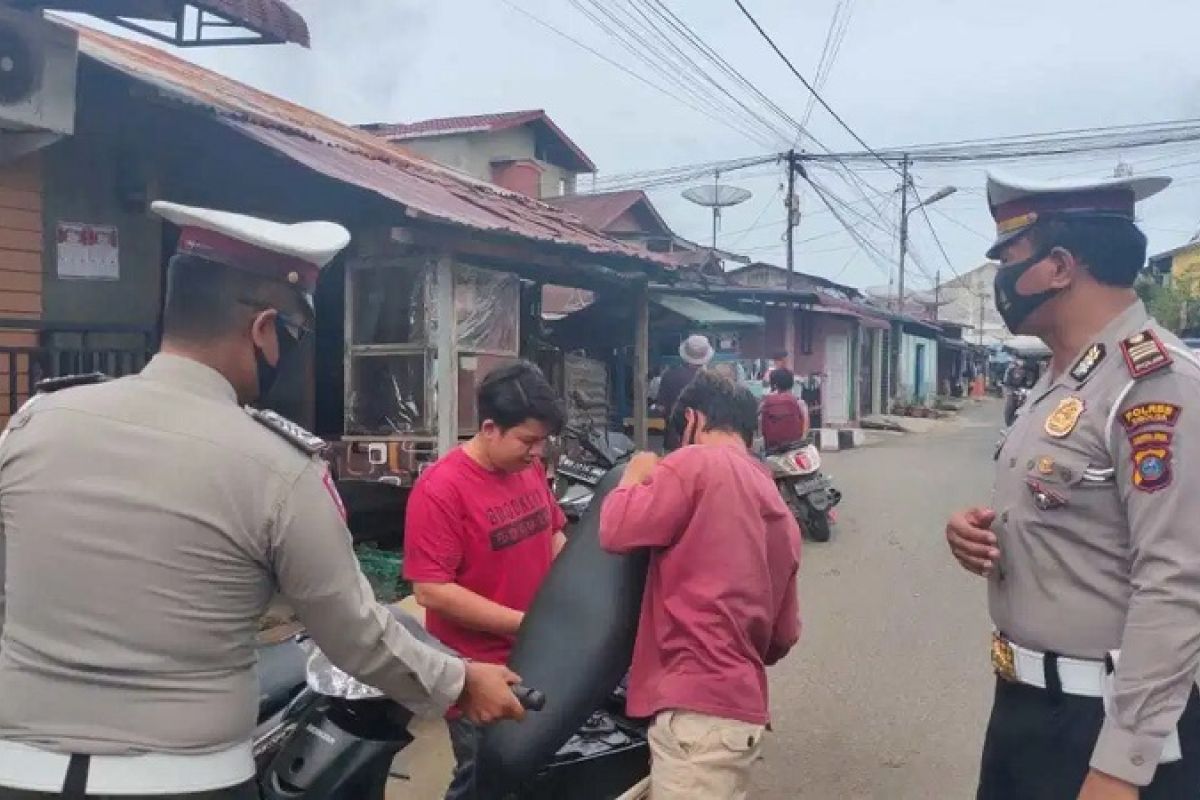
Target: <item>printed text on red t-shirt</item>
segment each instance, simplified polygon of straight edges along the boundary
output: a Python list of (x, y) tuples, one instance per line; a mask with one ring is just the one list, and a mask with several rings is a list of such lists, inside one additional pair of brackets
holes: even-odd
[(489, 535), (492, 550), (500, 550), (518, 543), (545, 530), (550, 527), (550, 511), (545, 504), (545, 492), (531, 491), (521, 496), (487, 509), (485, 513), (488, 522), (494, 526)]

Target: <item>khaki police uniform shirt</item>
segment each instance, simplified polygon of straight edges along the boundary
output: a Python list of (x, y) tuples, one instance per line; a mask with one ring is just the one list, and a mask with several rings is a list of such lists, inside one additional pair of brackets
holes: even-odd
[(1139, 301), (1114, 320), (1062, 375), (1043, 375), (998, 451), (994, 503), (1000, 560), (990, 579), (990, 609), (996, 628), (1016, 643), (1035, 650), (1086, 659), (1104, 659), (1108, 651), (1121, 651), (1114, 679), (1114, 715), (1105, 719), (1091, 766), (1138, 785), (1150, 783), (1167, 737), (1176, 725), (1195, 682), (1200, 651), (1200, 403), (1200, 368), (1181, 341), (1152, 321)]
[(6, 579), (0, 597), (0, 629), (0, 738), (77, 753), (206, 752), (248, 741), (256, 721), (258, 694), (255, 672), (257, 623), (277, 590), (287, 598), (317, 644), (343, 669), (417, 711), (441, 713), (459, 696), (464, 682), (464, 663), (419, 643), (376, 601), (359, 568), (328, 471), (320, 459), (259, 422), (237, 405), (234, 389), (220, 374), (190, 359), (159, 354), (139, 376), (40, 396), (15, 416), (0, 450), (0, 547)]

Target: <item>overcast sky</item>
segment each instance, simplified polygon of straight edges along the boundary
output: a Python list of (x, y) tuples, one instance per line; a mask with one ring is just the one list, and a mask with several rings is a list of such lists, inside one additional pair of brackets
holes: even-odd
[[(939, 0), (842, 0), (851, 20), (822, 95), (862, 138), (875, 147), (1200, 117), (1200, 85), (1195, 48), (1200, 8), (1193, 0), (1008, 0), (1002, 4)], [(311, 25), (313, 48), (267, 47), (190, 51), (188, 58), (348, 122), (415, 120), (438, 116), (542, 107), (599, 165), (600, 175), (749, 156), (786, 148), (778, 138), (768, 148), (665, 96), (496, 0), (292, 0)], [(1039, 177), (1109, 175), (1120, 158), (1138, 173), (1166, 172), (1180, 183), (1139, 210), (1153, 251), (1177, 246), (1200, 228), (1200, 144), (1013, 165)], [(810, 96), (729, 0), (664, 0), (698, 34), (792, 116), (802, 118)], [(982, 194), (984, 165), (949, 168), (917, 164), (913, 175), (926, 194), (948, 183), (962, 190), (930, 209), (930, 217), (956, 271), (980, 264), (991, 225)], [(889, 266), (862, 254), (810, 190), (803, 193), (804, 217), (796, 233), (798, 269), (864, 286), (887, 284)], [(759, 167), (721, 179), (754, 192), (751, 200), (725, 212), (719, 245), (783, 265), (781, 170)], [(838, 0), (744, 0), (806, 78), (814, 74)], [(665, 82), (625, 52), (572, 4), (561, 0), (511, 0), (515, 4), (663, 86)], [(651, 198), (679, 234), (707, 242), (711, 235), (707, 212), (680, 199), (681, 186), (651, 191)], [(912, 236), (921, 266), (910, 265), (909, 286), (928, 286), (925, 272), (949, 271), (921, 215), (915, 215)], [(874, 199), (894, 230), (898, 211), (895, 174), (867, 168), (860, 175), (884, 195)], [(835, 150), (859, 148), (822, 108), (814, 110), (809, 131)], [(837, 192), (872, 217), (870, 207), (845, 184), (818, 170)], [(895, 237), (861, 222), (881, 250), (895, 253)], [(601, 0), (610, 7), (626, 0)]]

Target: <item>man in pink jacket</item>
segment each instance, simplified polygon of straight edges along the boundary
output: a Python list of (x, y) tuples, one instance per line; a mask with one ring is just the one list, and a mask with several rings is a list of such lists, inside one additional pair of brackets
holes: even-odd
[(765, 467), (748, 450), (757, 426), (757, 404), (750, 391), (712, 373), (700, 373), (681, 395), (670, 423), (682, 432), (683, 447), (662, 460), (645, 452), (630, 461), (619, 487), (606, 498), (601, 517), (600, 543), (610, 552), (621, 553), (644, 547), (652, 551), (629, 685), (628, 712), (637, 717), (651, 717), (652, 797), (656, 800), (747, 797), (751, 767), (760, 753), (762, 736), (769, 719), (766, 667), (782, 659), (798, 640), (800, 627), (796, 586), (801, 534)]

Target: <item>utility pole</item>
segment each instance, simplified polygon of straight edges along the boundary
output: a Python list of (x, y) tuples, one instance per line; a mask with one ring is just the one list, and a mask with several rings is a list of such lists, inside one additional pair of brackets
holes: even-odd
[(934, 303), (933, 317), (936, 322), (939, 318), (940, 312), (941, 282), (940, 268), (935, 274)]
[(787, 161), (787, 191), (785, 205), (787, 210), (786, 231), (786, 242), (787, 288), (790, 292), (792, 288), (792, 275), (794, 271), (794, 248), (795, 204), (795, 191), (796, 155), (794, 149), (788, 151), (786, 155)]
[(909, 173), (910, 163), (909, 154), (905, 154), (901, 162), (902, 170), (901, 199), (901, 219), (899, 243), (899, 260), (897, 305), (896, 310), (900, 313), (904, 313), (905, 278), (905, 269), (908, 233), (908, 191), (910, 179)]
[[(796, 220), (795, 179), (797, 168), (796, 154), (793, 148), (787, 152), (787, 194), (785, 202), (787, 213), (785, 236), (786, 240), (786, 259), (787, 269), (786, 288), (790, 294), (793, 286), (794, 258), (794, 229)], [(788, 353), (786, 361), (790, 369), (795, 369), (796, 334), (796, 318), (797, 309), (789, 297), (785, 307), (784, 350)]]
[(980, 303), (979, 314), (978, 343), (981, 347), (983, 345), (984, 327), (985, 305), (987, 298), (987, 294), (984, 292), (979, 292), (979, 299)]

